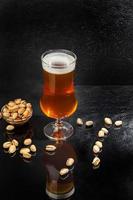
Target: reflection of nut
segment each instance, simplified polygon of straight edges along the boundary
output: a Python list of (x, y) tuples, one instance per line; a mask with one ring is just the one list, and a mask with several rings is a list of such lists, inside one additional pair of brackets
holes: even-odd
[(9, 153), (11, 154), (15, 152), (16, 151), (16, 147), (13, 143), (9, 148)]
[(69, 170), (68, 168), (62, 168), (59, 173), (60, 173), (61, 176), (63, 176), (67, 174), (68, 174)]
[[(11, 154), (11, 157), (15, 157), (16, 153), (16, 150), (15, 152)], [(9, 153), (9, 152), (8, 151), (8, 153)]]
[(36, 152), (36, 147), (33, 143), (30, 147), (31, 152)]
[(56, 146), (52, 145), (48, 145), (45, 147), (46, 151), (50, 151), (51, 152), (56, 150)]
[(5, 149), (10, 147), (12, 143), (9, 141), (4, 143), (3, 144), (3, 148), (5, 148)]
[(31, 144), (32, 142), (33, 141), (29, 138), (28, 138), (24, 140), (24, 145), (26, 145), (26, 146)]
[(12, 125), (8, 125), (6, 128), (7, 131), (11, 131), (15, 129), (16, 128)]

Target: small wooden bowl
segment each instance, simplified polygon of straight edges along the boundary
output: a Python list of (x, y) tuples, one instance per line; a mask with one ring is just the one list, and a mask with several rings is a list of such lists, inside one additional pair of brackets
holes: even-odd
[(12, 120), (7, 117), (3, 116), (3, 109), (7, 106), (5, 105), (4, 105), (1, 110), (2, 117), (8, 124), (15, 125), (22, 125), (28, 122), (31, 117), (32, 117), (33, 113), (33, 108), (31, 111), (31, 115), (26, 118), (18, 120), (13, 120), (12, 118)]

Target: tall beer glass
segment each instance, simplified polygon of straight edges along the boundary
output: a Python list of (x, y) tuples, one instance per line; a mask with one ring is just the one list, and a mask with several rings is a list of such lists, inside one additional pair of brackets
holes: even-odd
[(55, 140), (64, 140), (71, 136), (73, 133), (73, 129), (72, 125), (67, 122), (61, 120), (64, 118), (71, 116), (75, 111), (77, 107), (77, 101), (75, 97), (74, 85), (73, 78), (74, 80), (74, 75), (76, 60), (76, 55), (70, 51), (61, 49), (58, 50), (51, 50), (46, 52), (42, 54), (41, 58), (43, 70), (43, 74), (44, 82), (42, 94), (40, 101), (40, 106), (43, 113), (49, 117), (56, 119), (56, 121), (49, 124), (44, 127), (44, 134), (49, 138)]

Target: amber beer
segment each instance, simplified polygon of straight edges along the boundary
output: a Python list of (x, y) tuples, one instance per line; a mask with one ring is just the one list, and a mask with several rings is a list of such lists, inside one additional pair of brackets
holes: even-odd
[(74, 90), (73, 78), (74, 78), (75, 63), (73, 57), (64, 53), (52, 53), (50, 54), (45, 56), (43, 62), (42, 61), (43, 69), (43, 76), (44, 80), (43, 93), (40, 102), (41, 110), (49, 117), (57, 119), (65, 117), (68, 117), (74, 113), (77, 107), (77, 101), (75, 97)]

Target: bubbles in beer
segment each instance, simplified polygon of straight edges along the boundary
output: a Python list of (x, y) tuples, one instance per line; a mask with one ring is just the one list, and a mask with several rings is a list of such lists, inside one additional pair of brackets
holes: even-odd
[(42, 60), (43, 69), (48, 72), (54, 74), (65, 74), (71, 72), (75, 69), (75, 58), (72, 56), (68, 54), (62, 52), (62, 53), (57, 52), (54, 52), (50, 53), (44, 56)]

